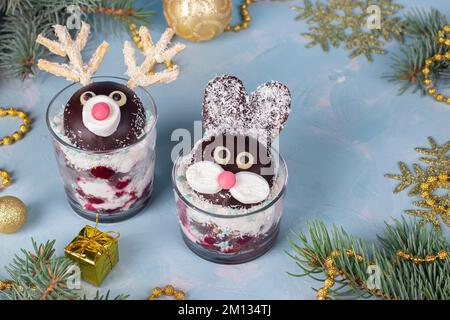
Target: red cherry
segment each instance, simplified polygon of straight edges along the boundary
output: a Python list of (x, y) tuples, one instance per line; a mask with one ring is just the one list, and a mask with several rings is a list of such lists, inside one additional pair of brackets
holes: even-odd
[(255, 238), (253, 237), (248, 235), (244, 235), (242, 236), (236, 240), (236, 243), (240, 245), (244, 245), (248, 243), (249, 242)]
[(123, 197), (122, 196), (126, 193), (123, 191), (119, 191), (121, 192), (116, 192), (115, 195), (117, 198)]
[(85, 209), (91, 211), (96, 211), (96, 210), (92, 204), (91, 203), (87, 203), (85, 206)]
[(88, 202), (92, 204), (103, 204), (104, 202), (104, 200), (93, 196), (88, 196), (86, 197)]
[(218, 183), (222, 189), (231, 189), (236, 183), (236, 178), (235, 174), (229, 171), (222, 171), (224, 172), (220, 173), (217, 179), (218, 179)]
[(103, 120), (107, 119), (110, 114), (110, 108), (108, 104), (104, 102), (97, 102), (99, 103), (95, 103), (91, 111), (93, 118), (100, 121)]
[(77, 188), (76, 190), (79, 195), (83, 197), (87, 196), (86, 195), (82, 189), (81, 188)]
[(121, 190), (127, 187), (131, 181), (131, 179), (127, 179), (127, 180), (118, 181), (116, 185), (116, 188), (120, 190)]
[(107, 167), (102, 166), (98, 166), (91, 169), (91, 173), (94, 177), (102, 179), (108, 179), (112, 177), (115, 173), (115, 171)]
[(207, 235), (206, 235), (203, 240), (206, 244), (213, 245), (216, 243), (216, 239), (214, 237)]

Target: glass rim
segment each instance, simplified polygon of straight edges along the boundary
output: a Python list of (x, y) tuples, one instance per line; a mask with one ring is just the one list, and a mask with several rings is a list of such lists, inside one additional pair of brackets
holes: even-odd
[(288, 170), (286, 162), (282, 155), (278, 151), (271, 147), (272, 152), (276, 152), (281, 162), (279, 162), (284, 169), (285, 173), (285, 176), (282, 188), (275, 198), (268, 203), (262, 207), (252, 211), (242, 214), (233, 215), (219, 214), (213, 213), (197, 207), (182, 195), (176, 183), (176, 170), (178, 166), (180, 161), (184, 157), (179, 155), (175, 161), (173, 166), (172, 173), (172, 186), (175, 191), (177, 195), (186, 205), (192, 209), (207, 215), (215, 218), (228, 219), (232, 219), (245, 217), (254, 215), (258, 213), (266, 210), (278, 201), (284, 194), (287, 186), (288, 178)]
[[(80, 84), (79, 82), (75, 82), (66, 86), (57, 93), (50, 101), (47, 108), (46, 115), (46, 121), (47, 127), (54, 139), (55, 139), (61, 144), (70, 149), (83, 152), (89, 154), (104, 154), (117, 152), (125, 150), (132, 147), (136, 145), (145, 139), (155, 128), (157, 123), (158, 115), (156, 103), (153, 97), (144, 87), (138, 86), (137, 88), (141, 89), (147, 96), (151, 103), (151, 109), (154, 119), (151, 128), (146, 132), (138, 139), (134, 142), (124, 148), (102, 151), (94, 151), (84, 150), (73, 145), (65, 141), (56, 134), (52, 127), (50, 120), (50, 110), (55, 101), (61, 94), (67, 90), (72, 87)], [(128, 80), (122, 77), (116, 76), (93, 76), (92, 79), (111, 79), (120, 80), (125, 82)]]

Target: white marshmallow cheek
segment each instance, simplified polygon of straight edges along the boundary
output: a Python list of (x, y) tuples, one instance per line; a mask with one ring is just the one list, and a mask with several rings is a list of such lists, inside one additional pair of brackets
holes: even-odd
[[(121, 116), (120, 108), (114, 100), (108, 96), (102, 95), (98, 95), (91, 98), (87, 101), (83, 107), (82, 117), (83, 123), (87, 129), (96, 135), (103, 137), (107, 137), (113, 134), (117, 129), (120, 122)], [(92, 114), (92, 110), (95, 104), (101, 102), (108, 104), (110, 113), (106, 119), (102, 120), (98, 120), (94, 118)]]
[(243, 171), (236, 174), (236, 183), (234, 187), (229, 190), (231, 194), (235, 199), (244, 204), (255, 204), (263, 201), (267, 199), (270, 193), (270, 187), (267, 181), (261, 176), (257, 174), (252, 172)]
[(220, 191), (221, 188), (218, 182), (217, 178), (224, 170), (220, 166), (213, 162), (209, 161), (201, 161), (193, 164), (187, 168), (186, 173), (186, 178), (188, 183), (191, 188), (197, 192), (207, 194), (214, 194)]

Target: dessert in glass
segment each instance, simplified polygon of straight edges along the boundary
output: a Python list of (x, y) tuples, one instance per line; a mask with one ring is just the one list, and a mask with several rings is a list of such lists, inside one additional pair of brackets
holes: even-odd
[(277, 237), (283, 212), (283, 203), (288, 175), (286, 164), (282, 157), (275, 148), (275, 140), (287, 120), (290, 109), (291, 98), (288, 88), (279, 82), (271, 82), (261, 85), (249, 98), (241, 81), (235, 77), (226, 75), (215, 78), (208, 83), (205, 93), (203, 112), (203, 124), (205, 131), (203, 138), (196, 143), (189, 154), (180, 156), (175, 162), (172, 177), (177, 212), (184, 241), (191, 250), (204, 259), (218, 263), (229, 264), (245, 263), (262, 255), (272, 247)]
[(95, 82), (83, 87), (77, 84), (72, 84), (57, 94), (50, 104), (47, 113), (47, 124), (52, 135), (58, 165), (69, 203), (78, 214), (93, 221), (99, 212), (101, 222), (110, 222), (122, 220), (132, 216), (141, 210), (149, 200), (152, 192), (156, 152), (156, 107), (152, 98), (144, 89), (138, 88), (133, 91), (118, 81), (127, 82), (119, 78), (103, 77), (94, 77)]
[(130, 42), (125, 42), (123, 51), (129, 79), (114, 77), (93, 77), (108, 49), (108, 44), (104, 42), (100, 45), (87, 65), (82, 64), (80, 50), (84, 47), (90, 27), (84, 23), (76, 39), (72, 40), (66, 28), (58, 25), (54, 27), (59, 43), (39, 35), (37, 42), (45, 46), (55, 53), (69, 58), (70, 63), (66, 65), (40, 60), (38, 64), (40, 69), (76, 81), (57, 94), (50, 103), (47, 112), (47, 124), (52, 136), (58, 165), (69, 204), (77, 214), (88, 219), (103, 222), (117, 222), (131, 217), (143, 209), (152, 195), (156, 152), (156, 126), (157, 114), (155, 102), (151, 96), (143, 87), (158, 83), (174, 81), (179, 73), (178, 66), (167, 63), (169, 69), (157, 72), (151, 72), (155, 64), (169, 61), (185, 47), (180, 44), (167, 48), (174, 32), (168, 28), (158, 42), (154, 45), (146, 27), (141, 27), (139, 33), (145, 58), (141, 66), (136, 66), (135, 51)]

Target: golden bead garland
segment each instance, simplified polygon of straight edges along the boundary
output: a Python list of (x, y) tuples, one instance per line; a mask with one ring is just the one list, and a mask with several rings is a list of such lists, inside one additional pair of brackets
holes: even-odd
[[(334, 250), (324, 261), (324, 265), (327, 276), (324, 282), (324, 286), (317, 291), (317, 300), (329, 300), (329, 290), (334, 286), (335, 282), (335, 277), (339, 275), (345, 278), (345, 274), (339, 270), (335, 266), (334, 259), (342, 254), (338, 250)], [(424, 263), (431, 263), (439, 259), (442, 261), (448, 258), (450, 256), (446, 250), (442, 249), (435, 255), (428, 255), (424, 257), (414, 256), (412, 254), (406, 253), (400, 250), (395, 255), (406, 261), (410, 261), (417, 265)], [(357, 262), (362, 263), (364, 260), (363, 256), (354, 252), (354, 251), (350, 249), (345, 250), (346, 255), (350, 258), (355, 258)], [(385, 294), (380, 290), (378, 289), (373, 292), (377, 296), (385, 297)], [(358, 284), (362, 289), (366, 288), (364, 284), (358, 282)]]
[(171, 297), (173, 296), (175, 300), (184, 300), (185, 298), (185, 294), (183, 291), (179, 290), (175, 290), (175, 288), (171, 285), (166, 285), (166, 286), (162, 288), (158, 287), (155, 287), (152, 291), (151, 295), (146, 299), (149, 300), (154, 300), (159, 298), (164, 295), (164, 296)]
[(2, 187), (5, 187), (11, 184), (11, 181), (10, 176), (8, 172), (4, 170), (0, 170), (0, 189), (2, 189)]
[(22, 125), (20, 125), (19, 130), (14, 132), (11, 136), (5, 136), (2, 138), (0, 138), (0, 145), (10, 145), (17, 141), (22, 139), (25, 134), (29, 131), (29, 125), (31, 124), (31, 120), (27, 113), (23, 111), (18, 110), (14, 108), (0, 108), (0, 117), (8, 117), (6, 116), (15, 117), (19, 117), (22, 121)]
[(5, 290), (11, 290), (13, 286), (13, 282), (11, 281), (1, 281), (0, 279), (0, 291)]
[[(450, 96), (446, 96), (440, 93), (434, 81), (430, 77), (431, 69), (435, 63), (441, 62), (445, 60), (450, 60), (450, 50), (442, 54), (438, 53), (431, 57), (428, 57), (425, 61), (425, 65), (422, 69), (421, 72), (424, 78), (423, 83), (425, 86), (427, 94), (435, 98), (436, 101), (444, 103), (450, 105)], [(443, 29), (439, 31), (439, 37), (437, 42), (441, 45), (450, 46), (450, 39), (446, 39), (446, 34), (450, 33), (450, 26), (446, 25)]]
[[(330, 289), (334, 286), (335, 282), (335, 277), (341, 273), (335, 266), (334, 259), (341, 254), (339, 250), (334, 250), (329, 257), (325, 258), (325, 270), (327, 274), (327, 277), (324, 282), (324, 286), (318, 290), (317, 295), (317, 300), (325, 300), (329, 299), (328, 293)], [(346, 253), (348, 257), (353, 257), (359, 262), (363, 261), (362, 255), (356, 254), (350, 249), (346, 249)]]
[(441, 250), (435, 255), (428, 255), (424, 257), (414, 256), (411, 254), (400, 251), (397, 252), (397, 256), (401, 258), (406, 261), (410, 261), (414, 263), (415, 264), (429, 263), (433, 262), (438, 259), (440, 260), (444, 260), (448, 258), (448, 252), (445, 250)]
[[(141, 42), (141, 39), (139, 35), (139, 29), (135, 23), (130, 22), (128, 23), (131, 34), (131, 36), (136, 45), (141, 51), (143, 50), (143, 46)], [(170, 70), (173, 66), (173, 62), (170, 60), (169, 60), (165, 62), (166, 67)], [(154, 74), (154, 70), (152, 70), (148, 73), (153, 74)]]
[(442, 173), (437, 176), (429, 176), (426, 182), (422, 183), (420, 186), (421, 191), (420, 195), (425, 201), (428, 206), (434, 211), (440, 213), (444, 217), (450, 217), (450, 208), (443, 205), (435, 198), (433, 192), (438, 189), (445, 189), (449, 190), (450, 188), (449, 175), (446, 173)]
[(227, 32), (231, 31), (238, 32), (248, 28), (252, 19), (249, 13), (248, 8), (252, 3), (256, 2), (256, 0), (243, 0), (240, 6), (240, 9), (241, 23), (237, 24), (233, 26), (231, 24), (227, 25), (224, 31)]

